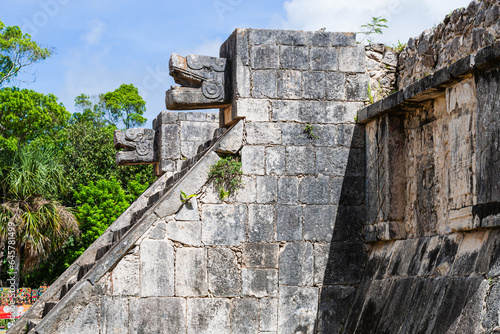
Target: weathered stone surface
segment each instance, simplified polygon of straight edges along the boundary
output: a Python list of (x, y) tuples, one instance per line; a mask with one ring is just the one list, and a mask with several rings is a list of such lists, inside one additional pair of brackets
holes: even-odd
[(274, 221), (275, 213), (274, 206), (270, 205), (248, 205), (248, 240), (253, 242), (258, 241), (273, 241), (276, 239), (275, 234), (275, 226)]
[(281, 144), (281, 128), (280, 124), (270, 123), (252, 123), (254, 122), (245, 124), (247, 135), (247, 143), (252, 145), (273, 144)]
[[(346, 93), (345, 90), (345, 74), (341, 72), (330, 72), (325, 74), (325, 89), (326, 99), (331, 100), (345, 100)], [(353, 119), (349, 119), (350, 122)]]
[(202, 223), (199, 221), (192, 222), (186, 221), (179, 222), (177, 221), (171, 221), (166, 225), (167, 237), (168, 239), (179, 242), (186, 245), (197, 246), (202, 244), (201, 240), (202, 236)]
[(261, 45), (257, 46), (251, 47), (251, 64), (252, 68), (257, 69), (277, 69), (279, 66), (279, 47), (272, 45)]
[[(196, 198), (191, 198), (188, 202), (184, 203), (180, 209), (175, 216), (175, 219), (179, 221), (200, 221), (198, 207), (198, 202)], [(192, 194), (186, 194), (188, 196)]]
[(289, 99), (299, 99), (301, 98), (302, 76), (301, 71), (295, 70), (287, 70), (278, 72), (277, 91), (278, 98)]
[(286, 147), (286, 168), (287, 174), (293, 175), (304, 174), (314, 174), (315, 170), (315, 154), (314, 150), (309, 147)]
[(277, 98), (277, 71), (259, 70), (252, 73), (253, 86), (252, 87), (252, 97), (257, 98)]
[(259, 327), (262, 332), (276, 332), (278, 324), (278, 299), (272, 298), (263, 298), (259, 300), (260, 302), (260, 314)]
[[(140, 244), (140, 254), (141, 272), (140, 287), (141, 297), (156, 296), (154, 297), (170, 296), (174, 296), (174, 251), (172, 246), (167, 241), (145, 240)], [(135, 283), (137, 286), (139, 281), (137, 276), (137, 280)], [(132, 281), (127, 284), (131, 285)]]
[(302, 240), (302, 226), (301, 222), (302, 216), (302, 208), (297, 206), (289, 205), (279, 205), (276, 207), (277, 221), (277, 241), (287, 241)]
[(296, 287), (282, 286), (279, 293), (278, 326), (278, 333), (282, 334), (297, 333), (313, 333), (318, 307), (318, 301), (319, 289), (314, 287)]
[(186, 331), (186, 303), (185, 299), (179, 298), (139, 298), (130, 302), (130, 314), (129, 331), (135, 333), (143, 333), (147, 334), (160, 333), (182, 333)]
[(246, 239), (247, 206), (243, 205), (216, 205), (207, 204), (202, 207), (202, 242), (209, 245), (238, 245)]
[(280, 62), (281, 68), (286, 69), (294, 69), (303, 70), (309, 68), (309, 50), (307, 47), (295, 46), (281, 46), (280, 51)]
[(330, 204), (330, 189), (329, 178), (325, 176), (320, 176), (318, 177), (304, 177), (301, 181), (299, 185), (299, 202), (307, 204)]
[(298, 177), (280, 177), (278, 180), (278, 204), (298, 204)]
[(128, 334), (129, 318), (129, 299), (127, 298), (114, 297), (104, 296), (102, 302), (102, 308), (101, 329), (103, 334)]
[(212, 333), (227, 333), (230, 326), (230, 302), (228, 299), (216, 298), (212, 298), (208, 299), (204, 298), (187, 299), (187, 334)]
[(302, 97), (305, 99), (323, 99), (325, 95), (325, 73), (321, 71), (317, 71), (315, 72), (304, 72), (302, 76), (303, 78), (303, 82)]
[(91, 302), (83, 308), (79, 308), (73, 309), (73, 313), (71, 317), (66, 322), (62, 323), (60, 328), (58, 328), (58, 333), (65, 334), (71, 334), (76, 332), (84, 334), (99, 333), (99, 322), (100, 304)]
[(244, 174), (248, 174), (265, 175), (265, 148), (261, 146), (244, 146), (241, 151), (242, 170)]
[(160, 223), (159, 221), (150, 233), (148, 238), (156, 240), (161, 240), (165, 238), (166, 233), (167, 225), (165, 222), (161, 221)]
[(215, 151), (221, 153), (229, 153), (234, 154), (238, 152), (243, 144), (243, 121), (239, 121), (238, 123), (233, 126), (215, 146)]
[(367, 257), (366, 249), (364, 243), (346, 243), (332, 242), (329, 250), (324, 279), (324, 284), (356, 284), (360, 282), (362, 277), (362, 273)]
[(237, 99), (233, 104), (231, 110), (232, 119), (240, 118), (245, 117), (247, 121), (269, 121), (269, 113), (271, 108), (271, 104), (269, 100), (265, 99)]
[(143, 164), (150, 164), (158, 160), (155, 154), (153, 146), (155, 135), (155, 131), (151, 129), (137, 128), (135, 129), (128, 129), (125, 131), (116, 130), (114, 133), (114, 145), (115, 149), (125, 149), (116, 154), (116, 165)]
[(209, 287), (209, 292), (216, 297), (232, 297), (239, 296), (241, 291), (241, 275), (238, 269), (238, 264), (236, 254), (229, 248), (218, 247), (208, 249), (208, 265)]
[(233, 333), (250, 334), (257, 333), (259, 329), (259, 303), (258, 299), (233, 299), (232, 303), (231, 314), (231, 332)]
[(252, 177), (248, 176), (242, 176), (242, 188), (238, 189), (236, 193), (230, 196), (228, 200), (237, 203), (252, 203), (256, 202), (257, 193), (256, 184), (256, 179)]
[(140, 272), (143, 268), (140, 268), (139, 258), (135, 254), (131, 254), (124, 257), (116, 266), (113, 271), (112, 281), (113, 283), (113, 290), (112, 294), (115, 296), (138, 296), (140, 292), (139, 278)]
[(273, 45), (276, 44), (277, 37), (277, 33), (280, 32), (276, 30), (264, 29), (249, 29), (248, 38), (250, 44), (253, 45), (269, 44)]
[(289, 146), (289, 145), (298, 146), (309, 145), (312, 141), (308, 136), (305, 130), (305, 125), (301, 124), (293, 123), (285, 123), (282, 125), (283, 133), (283, 144)]
[(336, 207), (329, 205), (309, 205), (303, 208), (303, 234), (304, 240), (311, 241), (323, 241), (327, 242), (331, 241), (334, 229), (336, 216)]
[(278, 256), (279, 244), (249, 243), (243, 244), (242, 260), (243, 258), (243, 266), (249, 268), (278, 268)]
[(265, 297), (276, 297), (278, 292), (278, 270), (274, 269), (250, 269), (242, 268), (241, 272), (242, 282), (242, 294), (243, 296), (260, 298)]
[(285, 174), (285, 147), (268, 147), (265, 149), (266, 157), (266, 175), (281, 175)]
[(320, 296), (318, 320), (318, 331), (321, 333), (341, 333), (355, 297), (356, 292), (356, 288), (351, 286), (344, 287), (342, 286), (326, 286), (321, 289)]
[(347, 100), (352, 101), (366, 101), (368, 98), (368, 76), (365, 74), (357, 74), (355, 75), (346, 75), (346, 96)]
[(276, 203), (277, 199), (277, 190), (278, 186), (277, 177), (275, 176), (257, 176), (256, 179), (257, 192), (256, 190), (257, 198), (257, 202), (264, 204), (271, 204)]
[(311, 70), (332, 71), (336, 71), (338, 68), (338, 52), (336, 48), (328, 48), (312, 47), (310, 51), (311, 55)]
[(314, 267), (313, 246), (309, 243), (290, 242), (285, 244), (279, 255), (280, 280), (280, 284), (284, 285), (305, 286), (313, 284), (313, 271)]
[(177, 248), (175, 256), (176, 261), (175, 274), (175, 295), (185, 297), (204, 296), (208, 295), (207, 269), (207, 249), (202, 248), (183, 247), (185, 248)]

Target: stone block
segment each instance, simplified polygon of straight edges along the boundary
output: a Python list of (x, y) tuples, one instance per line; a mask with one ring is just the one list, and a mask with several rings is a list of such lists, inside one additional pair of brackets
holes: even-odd
[(312, 47), (310, 51), (311, 57), (310, 55), (311, 61), (311, 67), (310, 65), (311, 70), (326, 71), (338, 71), (338, 52), (336, 48)]
[(147, 297), (152, 296), (157, 297), (170, 296), (174, 296), (174, 249), (167, 241), (143, 240), (140, 246), (141, 280), (140, 278), (141, 297)]
[(240, 334), (253, 334), (259, 332), (259, 303), (258, 299), (232, 299), (231, 318), (231, 332)]
[(278, 181), (278, 204), (298, 204), (298, 177), (280, 177)]
[(335, 229), (334, 234), (332, 240), (339, 241), (362, 241), (362, 232), (365, 222), (365, 212), (366, 210), (364, 206), (342, 206), (337, 207), (337, 211), (333, 218), (334, 218), (334, 223)]
[(300, 116), (300, 109), (303, 103), (302, 101), (287, 101), (280, 100), (276, 101), (272, 101), (272, 111), (273, 109), (272, 118), (273, 121), (301, 121)]
[(332, 46), (355, 46), (357, 45), (356, 38), (356, 33), (349, 32), (343, 33), (345, 32), (335, 32), (331, 33)]
[(328, 258), (326, 266), (324, 280), (323, 284), (358, 284), (361, 280), (363, 272), (363, 269), (367, 260), (367, 254), (365, 246), (363, 243), (354, 243), (332, 242), (328, 254)]
[(185, 112), (186, 121), (192, 121), (201, 122), (205, 122), (206, 120), (206, 113), (202, 112)]
[(101, 326), (103, 334), (128, 334), (129, 316), (129, 302), (128, 298), (112, 297), (104, 296), (102, 302), (102, 315)]
[(245, 117), (247, 121), (269, 121), (270, 117), (271, 104), (269, 100), (261, 99), (239, 99), (234, 101), (231, 109), (232, 119)]
[(243, 296), (260, 298), (265, 297), (276, 297), (278, 292), (278, 270), (274, 269), (250, 269), (242, 268), (241, 272), (242, 278), (242, 294)]
[(305, 99), (324, 99), (325, 95), (325, 73), (320, 71), (314, 71), (309, 72), (304, 72), (302, 76), (303, 82), (302, 97)]
[(305, 32), (301, 31), (285, 30), (278, 30), (277, 33), (277, 44), (282, 45), (295, 45), (299, 46), (306, 45), (306, 39)]
[(165, 124), (160, 126), (160, 130), (161, 136), (160, 138), (161, 156), (162, 159), (176, 159), (180, 158), (180, 149), (179, 130), (179, 126), (176, 124)]
[(277, 332), (278, 310), (278, 300), (273, 298), (261, 298), (260, 301), (260, 314), (259, 325), (261, 332)]
[(348, 101), (358, 101), (362, 102), (368, 100), (368, 81), (369, 83), (368, 75), (364, 74), (358, 74), (354, 75), (346, 75), (346, 97)]
[(228, 132), (224, 134), (223, 138), (215, 145), (214, 150), (219, 153), (226, 153), (234, 154), (239, 151), (243, 144), (243, 127), (244, 121), (241, 120), (231, 128)]
[[(198, 207), (198, 202), (196, 198), (191, 198), (190, 200), (182, 205), (180, 209), (175, 216), (175, 219), (179, 221), (200, 221)], [(190, 194), (186, 194), (186, 196), (192, 195)]]
[(279, 321), (278, 326), (278, 334), (303, 333), (313, 333), (317, 315), (318, 305), (319, 289), (315, 287), (303, 287), (281, 286), (279, 294), (279, 300), (278, 317)]
[(313, 176), (308, 176), (303, 178), (300, 182), (299, 187), (299, 202), (307, 204), (330, 204), (330, 190), (329, 177), (325, 176), (311, 177)]
[(214, 122), (218, 124), (219, 122), (219, 113), (217, 112), (213, 113), (203, 113), (206, 114), (206, 121), (210, 122)]
[(260, 45), (251, 47), (251, 67), (255, 69), (275, 69), (279, 68), (279, 47), (274, 45)]
[(267, 204), (271, 204), (276, 203), (277, 199), (277, 176), (256, 176), (257, 193), (257, 203)]
[(249, 29), (248, 37), (249, 39), (249, 44), (254, 45), (268, 44), (273, 45), (271, 44), (276, 44), (277, 38), (277, 33), (280, 31), (268, 29)]
[(324, 281), (325, 270), (327, 266), (330, 249), (330, 243), (314, 243), (314, 285), (322, 285)]
[[(325, 94), (327, 100), (331, 100), (344, 101), (346, 98), (346, 83), (345, 74), (341, 72), (329, 72), (325, 74)], [(353, 121), (354, 119), (352, 118), (347, 121)]]
[(274, 206), (270, 205), (249, 205), (248, 208), (249, 212), (248, 231), (248, 241), (275, 241), (274, 212)]
[(266, 175), (281, 175), (285, 174), (285, 147), (266, 147), (265, 151), (266, 155), (265, 162), (266, 160)]
[(202, 209), (202, 240), (204, 244), (211, 245), (232, 245), (237, 246), (246, 239), (247, 206), (243, 205), (205, 204)]
[(155, 333), (184, 333), (186, 330), (186, 303), (184, 298), (139, 298), (130, 302), (130, 320), (128, 326), (129, 332), (134, 333), (154, 334)]
[(199, 221), (190, 222), (192, 221), (184, 221), (180, 222), (176, 221), (171, 221), (166, 225), (166, 230), (167, 238), (174, 241), (179, 242), (186, 245), (194, 246), (198, 246), (202, 245), (201, 239), (202, 229), (202, 223)]
[(216, 129), (218, 129), (218, 124), (214, 123), (205, 122), (201, 122), (181, 121), (180, 138), (181, 142), (196, 142), (201, 144), (213, 139), (213, 136)]
[(243, 176), (242, 181), (243, 187), (238, 190), (235, 195), (230, 195), (229, 201), (232, 201), (236, 203), (252, 203), (256, 201), (256, 183), (255, 179), (247, 176)]
[(351, 286), (326, 286), (321, 289), (319, 306), (318, 323), (318, 332), (323, 333), (340, 333), (343, 331), (345, 322), (348, 316), (356, 294), (356, 288)]
[(344, 177), (349, 157), (350, 150), (348, 148), (340, 147), (320, 147), (316, 149), (317, 170), (317, 174), (324, 175)]
[(253, 145), (273, 144), (280, 145), (281, 143), (281, 125), (276, 123), (254, 123), (252, 122), (245, 125), (247, 135), (246, 139), (248, 144)]
[(355, 47), (348, 47), (339, 49), (339, 70), (342, 72), (354, 72), (365, 73), (365, 52), (364, 45), (359, 45)]
[(229, 299), (217, 298), (196, 298), (187, 300), (187, 334), (214, 333), (227, 333), (230, 326), (230, 310), (231, 308)]
[(295, 70), (287, 70), (278, 72), (277, 89), (277, 94), (278, 98), (291, 99), (301, 99), (301, 91), (302, 87), (301, 83), (302, 79), (301, 71)]
[(292, 69), (305, 70), (309, 69), (309, 50), (307, 47), (297, 46), (280, 46), (280, 62), (281, 68), (286, 69)]
[(278, 254), (279, 246), (278, 244), (256, 243), (247, 243), (243, 245), (243, 254), (242, 252), (243, 266), (250, 268), (277, 268), (278, 264)]
[(166, 224), (165, 222), (161, 221), (159, 222), (158, 222), (151, 232), (150, 232), (148, 237), (151, 239), (157, 240), (161, 240), (165, 238), (167, 225)]
[(334, 205), (338, 205), (339, 204), (342, 192), (343, 184), (343, 178), (341, 177), (331, 177), (330, 180), (330, 191), (331, 198), (330, 203)]
[(309, 205), (303, 208), (303, 234), (304, 240), (313, 241), (321, 241), (330, 242), (332, 239), (336, 216), (336, 207), (329, 205)]
[(304, 130), (306, 125), (298, 123), (282, 123), (283, 139), (283, 145), (290, 146), (304, 146), (309, 144), (314, 141), (308, 137), (307, 132)]
[(252, 97), (257, 98), (277, 98), (277, 71), (267, 70), (256, 70), (252, 72), (252, 78), (253, 82), (252, 89)]
[(182, 141), (180, 147), (181, 145), (181, 154), (183, 157), (190, 158), (194, 157), (198, 152), (198, 149), (201, 143), (197, 142), (186, 141)]
[(241, 289), (241, 277), (238, 266), (238, 261), (235, 252), (228, 248), (217, 247), (219, 248), (212, 248), (208, 249), (208, 260), (209, 292), (216, 297), (235, 297), (240, 295)]
[(112, 280), (113, 288), (112, 294), (115, 296), (138, 296), (140, 292), (140, 272), (141, 270), (138, 257), (134, 254), (130, 254), (121, 259), (113, 270)]
[(308, 174), (315, 174), (315, 154), (314, 150), (309, 147), (286, 147), (286, 168), (287, 174), (291, 175)]
[(301, 222), (302, 214), (302, 208), (297, 206), (289, 205), (279, 205), (276, 207), (277, 213), (277, 241), (289, 241), (302, 240), (302, 226)]
[(289, 242), (281, 249), (279, 257), (279, 263), (280, 273), (279, 277), (280, 285), (309, 286), (313, 285), (313, 279), (314, 261), (313, 248), (312, 244), (308, 243)]
[(248, 175), (250, 174), (261, 175), (265, 175), (265, 148), (262, 146), (244, 146), (241, 151), (241, 155), (242, 169), (243, 173)]
[(207, 296), (208, 292), (207, 275), (207, 250), (204, 248), (182, 247), (177, 249), (175, 257), (176, 258), (175, 277), (175, 295), (183, 297)]

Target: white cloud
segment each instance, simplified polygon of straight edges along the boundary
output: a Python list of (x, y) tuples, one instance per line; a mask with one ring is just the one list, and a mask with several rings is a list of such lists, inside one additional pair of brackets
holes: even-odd
[(86, 34), (82, 35), (82, 39), (89, 45), (93, 46), (99, 44), (100, 41), (105, 31), (105, 26), (104, 22), (103, 22), (98, 19), (95, 19), (87, 23), (87, 26), (89, 26), (89, 30)]
[(291, 29), (316, 30), (325, 27), (330, 31), (360, 31), (362, 25), (370, 21), (372, 17), (381, 16), (389, 20), (389, 29), (385, 30), (384, 35), (375, 39), (389, 44), (394, 43), (399, 39), (404, 42), (410, 37), (417, 36), (424, 30), (431, 27), (440, 21), (452, 10), (461, 6), (467, 6), (470, 0), (425, 0), (417, 2), (410, 0), (353, 0), (349, 1), (327, 0), (290, 0), (284, 2), (285, 19), (282, 28)]

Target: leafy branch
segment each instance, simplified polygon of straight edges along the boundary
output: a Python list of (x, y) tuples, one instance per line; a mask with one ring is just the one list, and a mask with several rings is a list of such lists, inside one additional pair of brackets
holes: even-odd
[(383, 33), (382, 29), (384, 28), (388, 28), (389, 27), (385, 24), (389, 21), (381, 16), (377, 17), (372, 17), (372, 21), (368, 23), (361, 26), (362, 28), (366, 28), (365, 29), (359, 33), (365, 35), (365, 36), (361, 41), (362, 43), (365, 39), (370, 43), (372, 43), (372, 40), (368, 38), (370, 36), (376, 34), (382, 35)]
[(225, 158), (221, 158), (218, 162), (211, 166), (209, 173), (209, 177), (214, 183), (219, 193), (219, 197), (223, 199), (230, 196), (231, 194), (235, 192), (243, 186), (242, 177), (243, 173), (241, 169), (242, 164), (238, 157), (229, 156)]

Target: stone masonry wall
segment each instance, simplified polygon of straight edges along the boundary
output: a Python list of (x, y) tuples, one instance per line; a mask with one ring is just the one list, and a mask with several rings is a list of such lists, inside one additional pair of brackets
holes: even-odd
[(431, 29), (425, 30), (418, 38), (410, 38), (405, 49), (399, 54), (398, 69), (398, 88), (401, 89), (435, 71), (448, 65), (466, 56), (474, 53), (481, 48), (496, 42), (500, 35), (500, 5), (497, 0), (480, 0), (471, 2), (467, 8), (459, 8), (447, 15), (443, 22)]
[(161, 160), (158, 165), (156, 173), (160, 175), (165, 173), (169, 176), (181, 171), (186, 161), (206, 149), (205, 144), (213, 139), (215, 131), (219, 128), (219, 117), (218, 113), (196, 112), (186, 112), (164, 111), (153, 121), (153, 128), (159, 134), (159, 128), (162, 127), (163, 138), (158, 138), (156, 145), (161, 147)]
[(369, 76), (369, 82), (370, 88), (367, 103), (372, 103), (378, 101), (394, 92), (397, 88), (396, 81), (398, 58), (398, 54), (393, 50), (383, 44), (377, 43), (373, 43), (365, 46), (366, 54), (366, 71)]

